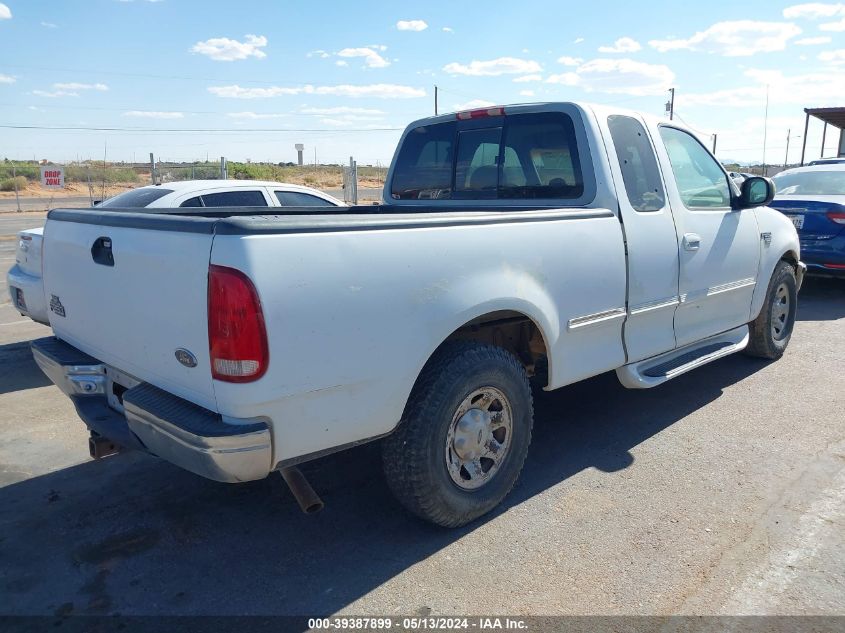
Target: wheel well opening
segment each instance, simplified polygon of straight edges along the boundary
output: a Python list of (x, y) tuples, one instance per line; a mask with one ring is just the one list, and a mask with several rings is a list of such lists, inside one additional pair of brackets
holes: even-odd
[(549, 366), (548, 349), (541, 330), (530, 318), (516, 311), (497, 311), (474, 319), (453, 332), (446, 340), (474, 340), (497, 346), (510, 351), (520, 360), (529, 376), (537, 376), (547, 380)]

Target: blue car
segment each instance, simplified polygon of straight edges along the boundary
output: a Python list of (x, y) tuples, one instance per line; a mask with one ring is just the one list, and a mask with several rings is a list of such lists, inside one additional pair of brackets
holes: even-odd
[(786, 170), (773, 177), (778, 191), (770, 206), (779, 210), (792, 220), (799, 234), (801, 250), (801, 258), (808, 266), (808, 274), (840, 277), (845, 278), (845, 164), (821, 164), (821, 165), (802, 167)]

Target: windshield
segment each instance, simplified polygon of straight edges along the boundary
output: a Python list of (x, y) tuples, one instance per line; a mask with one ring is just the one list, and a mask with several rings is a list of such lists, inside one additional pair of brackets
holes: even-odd
[(98, 207), (133, 208), (142, 208), (168, 194), (174, 191), (163, 188), (158, 187), (146, 187), (125, 192), (107, 200), (101, 203)]
[(845, 170), (818, 171), (814, 170), (789, 173), (784, 173), (774, 176), (773, 180), (777, 186), (777, 195), (845, 195)]

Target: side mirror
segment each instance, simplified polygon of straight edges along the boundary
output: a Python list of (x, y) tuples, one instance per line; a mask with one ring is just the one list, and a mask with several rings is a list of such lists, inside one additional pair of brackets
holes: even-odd
[(768, 205), (773, 199), (776, 192), (776, 188), (774, 182), (768, 178), (755, 176), (747, 179), (741, 184), (741, 191), (739, 199), (739, 208), (742, 209)]

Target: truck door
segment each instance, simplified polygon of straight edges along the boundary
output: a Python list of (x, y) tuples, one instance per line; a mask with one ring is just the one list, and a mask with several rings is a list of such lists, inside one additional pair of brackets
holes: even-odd
[(675, 334), (679, 347), (747, 323), (758, 269), (760, 238), (754, 213), (731, 209), (731, 185), (723, 168), (698, 140), (688, 132), (662, 123), (658, 128), (660, 140), (657, 144), (658, 156), (665, 177), (669, 201), (675, 220), (679, 245), (680, 274), (679, 283), (679, 303), (675, 317)]
[(679, 263), (676, 229), (652, 142), (642, 122), (630, 116), (612, 115), (605, 120), (611, 143), (609, 150), (611, 169), (616, 186), (626, 239), (628, 276), (628, 316), (625, 324), (624, 335), (628, 362), (633, 362), (671, 350), (676, 346), (673, 325), (674, 313), (679, 302), (678, 295)]

